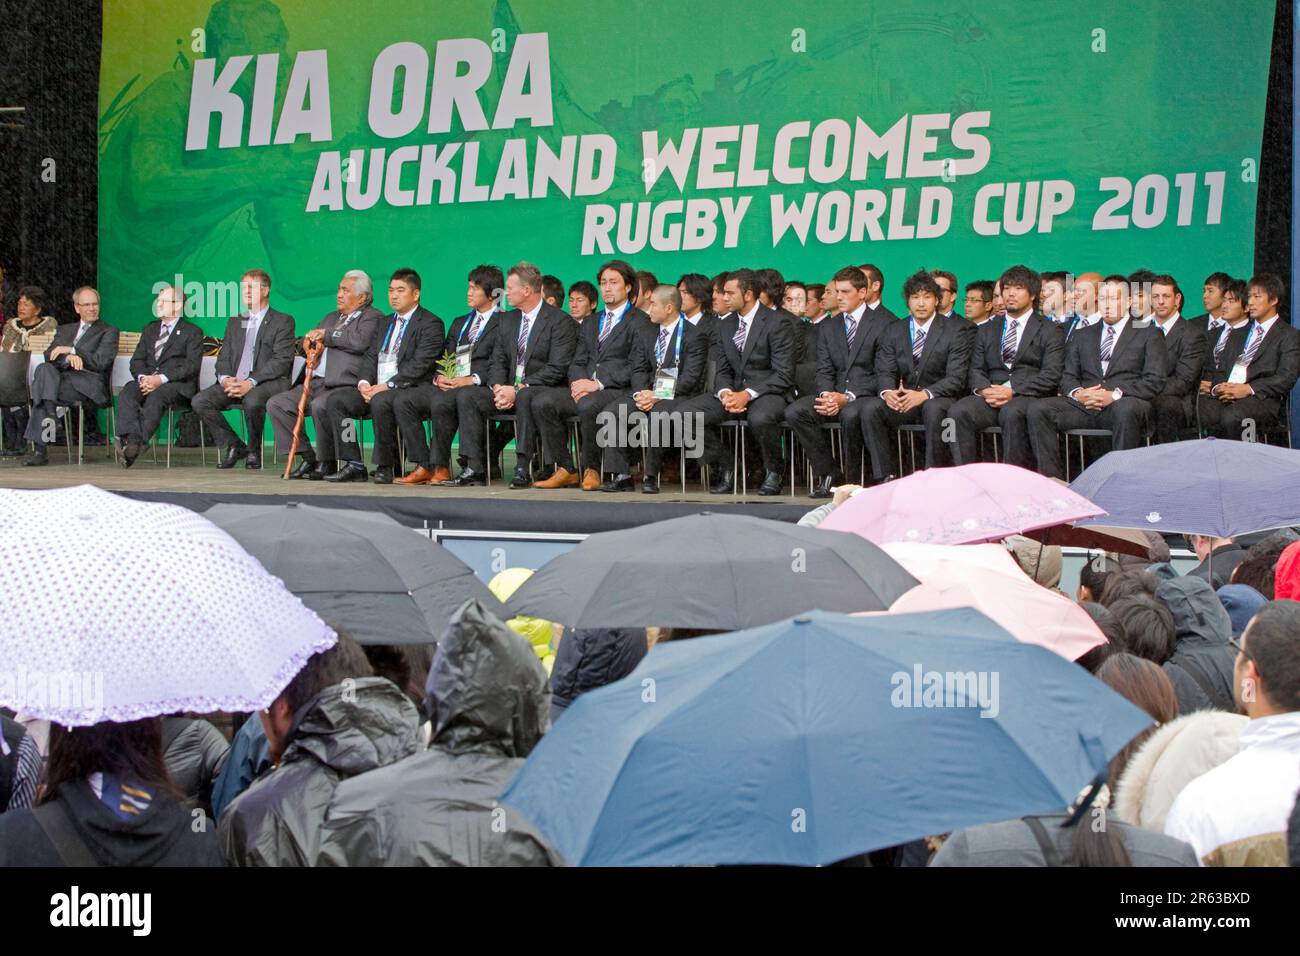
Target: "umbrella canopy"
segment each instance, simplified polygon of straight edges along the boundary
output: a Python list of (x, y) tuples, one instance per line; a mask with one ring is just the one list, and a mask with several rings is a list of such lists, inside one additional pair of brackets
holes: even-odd
[(1074, 547), (1124, 554), (1148, 560), (1152, 560), (1152, 544), (1141, 530), (1103, 525), (1083, 525), (1067, 523), (1029, 531), (1026, 536), (1049, 546)]
[(1040, 645), (1072, 661), (1106, 640), (1089, 614), (1061, 593), (1042, 587), (1029, 578), (1002, 545), (947, 546), (890, 542), (882, 547), (923, 583), (900, 597), (890, 608), (891, 613), (933, 611), (947, 608), (970, 607), (980, 611), (1022, 642)]
[(1300, 451), (1251, 442), (1228, 441), (1210, 438), (1109, 452), (1082, 472), (1070, 487), (1106, 509), (1107, 517), (1100, 524), (1169, 533), (1198, 534), (1228, 537), (1300, 524)]
[(744, 632), (657, 645), (629, 677), (580, 697), (541, 742), (500, 799), (536, 825), (571, 865), (820, 864), (960, 827), (1063, 809), (1107, 766), (1107, 760), (1152, 722), (1150, 717), (1080, 668), (1039, 647), (1019, 642), (978, 612), (968, 609), (911, 615), (856, 617), (818, 612)]
[(251, 711), (269, 706), (311, 655), (335, 644), (336, 634), (230, 537), (205, 518), (183, 507), (122, 498), (88, 485), (51, 491), (0, 490), (0, 647), (0, 704), (68, 726), (85, 726), (104, 721), (127, 721), (182, 711)]
[(918, 582), (878, 547), (859, 538), (757, 517), (702, 513), (617, 531), (593, 534), (570, 551), (551, 560), (518, 589), (509, 602), (512, 614), (532, 615), (575, 627), (686, 627), (731, 630), (774, 622), (797, 612), (818, 608), (839, 611), (882, 610)]
[(466, 565), (440, 545), (380, 513), (316, 507), (292, 502), (285, 505), (215, 505), (204, 516), (229, 533), (310, 608), (362, 644), (416, 644), (436, 642), (456, 609), (467, 600), (479, 600), (494, 616), (509, 617), (507, 610)]
[(874, 542), (902, 541), (935, 544), (960, 544), (999, 540), (1010, 535), (1103, 514), (1102, 509), (1063, 485), (1031, 471), (1013, 465), (990, 463), (978, 463), (953, 467), (933, 468), (859, 492), (835, 510), (819, 525), (820, 529), (852, 532)]

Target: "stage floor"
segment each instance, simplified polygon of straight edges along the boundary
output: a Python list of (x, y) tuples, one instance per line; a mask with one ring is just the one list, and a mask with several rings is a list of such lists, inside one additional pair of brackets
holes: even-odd
[[(147, 451), (129, 470), (115, 463), (104, 446), (85, 448), (83, 465), (68, 464), (64, 447), (50, 446), (48, 467), (26, 467), (20, 459), (0, 459), (0, 487), (35, 490), (67, 487), (87, 483), (135, 498), (172, 502), (201, 511), (218, 502), (270, 504), (295, 499), (322, 506), (384, 511), (407, 525), (471, 529), (594, 533), (704, 511), (744, 513), (793, 522), (821, 502), (809, 498), (802, 484), (798, 494), (767, 498), (757, 496), (751, 486), (749, 495), (712, 495), (694, 483), (682, 495), (680, 483), (661, 486), (661, 494), (623, 493), (583, 492), (577, 489), (511, 489), (500, 480), (485, 488), (409, 487), (358, 482), (343, 484), (282, 480), (283, 462), (275, 466), (267, 456), (264, 470), (249, 472), (241, 463), (231, 470), (217, 470), (211, 449), (203, 467), (198, 449), (173, 449), (171, 468), (166, 467), (163, 448), (155, 465)], [(506, 453), (506, 468), (513, 469), (513, 453)]]

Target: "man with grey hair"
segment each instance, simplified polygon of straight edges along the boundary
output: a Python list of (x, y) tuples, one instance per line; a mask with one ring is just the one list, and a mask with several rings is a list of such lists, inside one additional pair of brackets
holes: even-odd
[[(309, 403), (309, 413), (318, 426), (317, 443), (314, 449), (304, 429), (300, 437), (298, 450), (301, 460), (289, 477), (296, 479), (320, 480), (336, 471), (335, 437), (330, 428), (318, 428), (324, 417), (325, 402), (332, 392), (341, 388), (356, 388), (362, 368), (364, 355), (383, 316), (373, 305), (373, 290), (371, 278), (363, 270), (350, 270), (343, 276), (336, 293), (337, 309), (327, 314), (318, 325), (299, 340), (296, 351), (301, 355), (307, 341), (326, 346), (314, 371)], [(279, 393), (268, 401), (267, 410), (271, 420), (278, 452), (287, 455), (291, 447), (293, 430), (303, 390), (306, 368), (288, 391)]]

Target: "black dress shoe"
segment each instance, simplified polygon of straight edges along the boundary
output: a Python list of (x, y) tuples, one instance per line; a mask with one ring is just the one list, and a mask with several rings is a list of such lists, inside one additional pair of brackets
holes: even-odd
[(394, 479), (394, 471), (392, 467), (386, 466), (380, 466), (375, 469), (372, 477), (372, 481), (377, 484), (392, 484)]
[(44, 466), (49, 464), (48, 456), (45, 451), (33, 452), (23, 463), (26, 466)]
[(229, 469), (234, 467), (238, 461), (249, 456), (249, 449), (245, 446), (231, 446), (227, 449), (223, 458), (217, 464), (217, 469)]
[(349, 463), (344, 467), (333, 474), (324, 476), (324, 480), (329, 482), (338, 483), (357, 481), (366, 481), (369, 476), (367, 469), (362, 465)]
[(657, 477), (653, 475), (645, 475), (642, 480), (642, 493), (647, 494), (659, 494), (659, 482)]
[(330, 476), (337, 474), (338, 468), (336, 461), (330, 461), (316, 463), (313, 471), (306, 476), (307, 480), (313, 481), (328, 480)]
[(317, 469), (317, 462), (313, 459), (303, 458), (295, 469), (289, 475), (290, 479), (307, 479)]
[(717, 481), (709, 487), (710, 494), (726, 494), (733, 493), (735, 485), (734, 480), (734, 473), (732, 469), (720, 469)]
[(816, 499), (824, 499), (833, 497), (833, 488), (838, 485), (843, 483), (842, 477), (835, 475), (825, 475), (810, 493), (810, 497)]
[(528, 468), (524, 466), (517, 466), (510, 482), (510, 488), (519, 489), (531, 487), (532, 483)]
[(603, 482), (600, 487), (600, 491), (612, 493), (621, 492), (630, 492), (634, 490), (634, 483), (631, 474), (618, 474)]
[(762, 496), (775, 496), (782, 494), (783, 481), (783, 477), (781, 473), (777, 472), (767, 472), (763, 481), (757, 493)]
[(897, 476), (893, 474), (889, 474), (882, 477), (876, 477), (874, 476), (870, 478), (867, 487), (872, 487), (885, 484), (886, 483), (895, 480)]
[(454, 487), (485, 486), (487, 482), (486, 474), (465, 466), (456, 477), (439, 483), (443, 486)]
[(259, 470), (262, 466), (262, 461), (260, 453), (254, 452), (250, 452), (246, 458), (245, 465), (246, 470)]

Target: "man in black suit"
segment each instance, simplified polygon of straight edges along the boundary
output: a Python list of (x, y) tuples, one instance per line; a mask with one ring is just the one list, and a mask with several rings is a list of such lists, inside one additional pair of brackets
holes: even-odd
[(868, 281), (863, 271), (853, 265), (839, 270), (832, 280), (840, 313), (820, 323), (823, 328), (819, 337), (816, 380), (812, 393), (799, 398), (785, 409), (785, 421), (790, 425), (809, 458), (815, 480), (812, 498), (830, 498), (834, 487), (844, 483), (844, 475), (832, 456), (829, 433), (821, 426), (839, 421), (845, 466), (855, 482), (860, 480), (863, 435), (861, 417), (865, 404), (875, 391), (875, 362), (880, 342), (897, 320), (878, 311), (870, 315), (866, 300)]
[(938, 285), (940, 290), (940, 295), (937, 312), (940, 317), (947, 318), (964, 318), (963, 314), (955, 312), (955, 304), (959, 287), (955, 274), (944, 270), (932, 269), (929, 273)]
[(144, 327), (130, 363), (131, 381), (124, 386), (119, 397), (116, 420), (117, 434), (122, 447), (122, 463), (125, 468), (131, 466), (156, 430), (163, 415), (169, 407), (188, 407), (197, 389), (202, 360), (203, 334), (199, 327), (183, 318), (185, 299), (181, 288), (169, 286), (159, 292), (154, 308), (157, 319)]
[[(364, 356), (384, 315), (373, 306), (373, 286), (369, 275), (361, 270), (352, 270), (344, 274), (336, 292), (336, 309), (325, 316), (319, 325), (298, 342), (298, 351), (309, 341), (325, 346), (313, 374), (308, 411), (316, 427), (316, 448), (311, 444), (304, 427), (297, 447), (302, 461), (290, 474), (291, 479), (321, 480), (337, 471), (334, 429), (323, 427), (329, 395), (338, 390), (354, 390), (361, 376)], [(274, 396), (267, 405), (274, 432), (277, 449), (287, 456), (292, 446), (292, 436), (304, 387), (306, 366), (293, 387)]]
[(864, 317), (869, 318), (878, 314), (893, 319), (898, 319), (897, 315), (883, 305), (883, 273), (879, 268), (869, 263), (858, 266), (866, 277), (868, 282), (866, 302), (867, 310)]
[(1206, 348), (1197, 396), (1208, 396), (1212, 385), (1225, 380), (1229, 369), (1223, 365), (1226, 348), (1233, 331), (1249, 324), (1250, 318), (1246, 310), (1247, 286), (1244, 280), (1230, 278), (1225, 285), (1218, 318), (1211, 316), (1206, 319)]
[(57, 407), (85, 402), (97, 407), (111, 403), (110, 378), (119, 340), (119, 329), (100, 321), (100, 296), (94, 288), (85, 285), (74, 292), (73, 302), (80, 321), (60, 325), (45, 353), (45, 361), (34, 369), (31, 386), (32, 409), (24, 436), (34, 444), (34, 451), (23, 463), (32, 466), (48, 465), (46, 445), (55, 440), (57, 428)]
[(390, 280), (387, 298), (393, 311), (386, 320), (376, 323), (376, 331), (362, 359), (356, 388), (334, 390), (325, 402), (325, 428), (340, 429), (339, 454), (348, 463), (336, 473), (323, 479), (332, 483), (367, 480), (360, 444), (360, 419), (369, 416), (374, 424), (373, 481), (378, 484), (392, 484), (397, 463), (397, 421), (393, 403), (401, 392), (431, 382), (444, 339), (444, 327), (441, 318), (420, 306), (421, 278), (412, 268), (396, 269)]
[[(627, 460), (618, 445), (602, 449), (597, 440), (599, 414), (607, 408), (626, 400), (631, 379), (630, 357), (633, 339), (650, 325), (648, 316), (631, 302), (638, 297), (637, 275), (628, 263), (616, 259), (603, 265), (598, 273), (598, 285), (606, 308), (578, 326), (574, 357), (569, 369), (567, 386), (540, 387), (521, 408), (520, 417), (528, 426), (538, 428), (547, 464), (555, 463), (555, 474), (535, 483), (535, 487), (549, 489), (579, 485), (585, 492), (601, 489), (602, 451), (607, 469), (630, 482)], [(579, 417), (581, 480), (568, 447), (566, 421), (575, 415)]]
[(948, 452), (942, 440), (943, 421), (952, 402), (966, 394), (975, 329), (964, 317), (937, 315), (940, 287), (931, 274), (921, 270), (907, 279), (902, 290), (910, 311), (907, 319), (890, 325), (876, 354), (874, 395), (863, 403), (862, 426), (872, 465), (872, 478), (879, 483), (893, 476), (891, 430), (905, 424), (924, 424), (926, 440), (925, 467), (946, 463)]
[(1034, 459), (1028, 431), (1028, 413), (1036, 400), (1057, 395), (1064, 364), (1065, 344), (1062, 329), (1032, 306), (1040, 294), (1040, 275), (1026, 266), (1018, 265), (1008, 268), (999, 280), (1006, 313), (977, 326), (970, 371), (969, 393), (951, 407), (956, 440), (952, 450), (957, 465), (978, 461), (979, 436), (985, 428), (1000, 427), (1006, 463), (1033, 469)]
[(1029, 411), (1030, 438), (1040, 473), (1051, 477), (1064, 478), (1058, 447), (1059, 433), (1078, 428), (1101, 428), (1113, 431), (1112, 446), (1115, 450), (1135, 448), (1142, 440), (1150, 420), (1150, 401), (1163, 390), (1168, 372), (1164, 337), (1156, 325), (1130, 317), (1129, 281), (1123, 276), (1112, 275), (1104, 279), (1099, 291), (1102, 321), (1073, 334), (1067, 345), (1060, 397), (1040, 399)]
[[(540, 449), (544, 457), (564, 454), (567, 460), (567, 440), (560, 436), (562, 452), (543, 445), (536, 424), (536, 406), (552, 388), (568, 389), (566, 385), (580, 330), (600, 323), (600, 315), (593, 314), (580, 323), (543, 301), (542, 274), (535, 265), (522, 261), (509, 270), (506, 281), (506, 299), (513, 310), (502, 315), (490, 376), (494, 411), (515, 414), (516, 465), (510, 484), (512, 488), (526, 488), (532, 484), (529, 463)], [(468, 431), (462, 431), (462, 441), (467, 441)]]
[[(250, 269), (241, 278), (241, 289), (247, 312), (229, 319), (216, 367), (217, 383), (197, 393), (191, 401), (192, 408), (199, 415), (221, 452), (217, 468), (232, 469), (241, 458), (248, 458), (245, 467), (251, 470), (261, 468), (262, 439), (267, 404), (271, 397), (288, 388), (294, 358), (295, 334), (293, 317), (269, 307), (271, 277), (262, 269)], [(247, 420), (249, 446), (245, 445), (226, 421), (223, 412), (237, 405), (242, 406)]]
[(1234, 281), (1232, 277), (1221, 271), (1215, 271), (1204, 280), (1202, 300), (1205, 313), (1193, 317), (1189, 317), (1185, 320), (1192, 323), (1207, 337), (1223, 324), (1222, 312), (1225, 294), (1230, 283)]
[[(438, 371), (433, 383), (404, 390), (396, 401), (397, 417), (407, 459), (418, 466), (395, 483), (459, 486), (485, 484), (487, 463), (481, 450), (486, 418), (492, 408), (490, 373), (502, 313), (497, 300), (503, 294), (505, 281), (499, 266), (479, 265), (468, 274), (467, 301), (471, 311), (455, 320), (444, 343), (444, 357), (454, 359), (457, 366), (451, 376)], [(452, 479), (450, 472), (451, 447), (458, 430), (460, 434), (460, 461), (463, 478)], [(432, 443), (426, 442), (423, 419), (432, 418)]]
[(794, 345), (790, 324), (758, 302), (759, 280), (754, 270), (742, 269), (729, 273), (723, 289), (730, 314), (714, 326), (712, 349), (717, 361), (713, 394), (700, 395), (684, 404), (681, 411), (702, 413), (705, 428), (704, 457), (718, 477), (709, 490), (716, 495), (733, 492), (735, 471), (723, 461), (721, 423), (728, 418), (747, 418), (749, 430), (758, 440), (765, 476), (758, 494), (779, 495), (783, 487), (781, 433), (788, 392), (793, 387)]
[[(703, 392), (707, 370), (708, 333), (689, 321), (683, 311), (683, 299), (679, 288), (664, 284), (653, 289), (649, 304), (649, 323), (635, 331), (631, 354), (631, 378), (628, 398), (603, 412), (598, 437), (608, 429), (614, 433), (616, 441), (628, 441), (627, 447), (646, 447), (645, 468), (642, 483), (642, 493), (654, 494), (659, 492), (658, 475), (665, 449), (682, 443), (688, 450), (704, 437), (698, 420), (678, 410), (689, 399)], [(619, 473), (601, 485), (602, 492), (632, 491), (631, 475)], [(639, 423), (643, 442), (630, 441)], [(625, 448), (620, 448), (618, 454), (626, 459)]]
[(1164, 335), (1167, 359), (1167, 378), (1165, 387), (1152, 401), (1157, 443), (1175, 441), (1183, 428), (1195, 423), (1194, 399), (1197, 394), (1206, 352), (1206, 333), (1195, 322), (1183, 319), (1178, 308), (1181, 293), (1173, 277), (1166, 274), (1157, 276), (1152, 282), (1152, 303), (1156, 324)]
[(1252, 321), (1230, 334), (1221, 358), (1221, 371), (1216, 374), (1208, 395), (1199, 395), (1198, 408), (1201, 424), (1213, 435), (1224, 439), (1254, 440), (1257, 431), (1277, 423), (1284, 400), (1300, 377), (1300, 333), (1278, 314), (1277, 307), (1285, 292), (1283, 281), (1271, 273), (1252, 277), (1248, 285), (1247, 307)]

